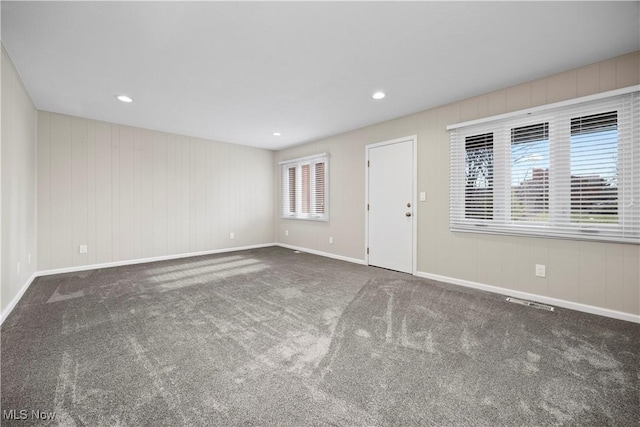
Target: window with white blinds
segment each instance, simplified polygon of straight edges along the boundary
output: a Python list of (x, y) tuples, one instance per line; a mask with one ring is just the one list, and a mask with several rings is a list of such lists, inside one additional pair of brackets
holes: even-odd
[(328, 221), (328, 154), (320, 154), (313, 156), (281, 162), (281, 218), (303, 219)]
[(630, 93), (535, 111), (474, 124), (452, 126), (450, 156), (450, 230), (455, 231), (539, 236), (633, 243), (640, 244), (640, 91)]

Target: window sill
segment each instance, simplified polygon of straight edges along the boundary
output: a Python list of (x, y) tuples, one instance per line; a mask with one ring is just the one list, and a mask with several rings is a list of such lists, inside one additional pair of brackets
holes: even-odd
[(610, 234), (608, 232), (615, 233), (614, 229), (609, 230), (605, 229), (586, 229), (565, 231), (561, 230), (552, 230), (543, 226), (533, 226), (526, 228), (515, 227), (509, 228), (501, 228), (493, 227), (487, 224), (462, 225), (458, 224), (454, 227), (450, 226), (450, 231), (454, 233), (469, 233), (499, 235), (514, 237), (523, 237), (553, 239), (570, 240), (578, 242), (583, 241), (616, 243), (640, 245), (640, 236), (636, 235), (622, 237)]
[(309, 217), (301, 217), (285, 216), (281, 216), (280, 219), (287, 220), (298, 220), (305, 221), (322, 222), (326, 222), (330, 221), (328, 217), (317, 218)]

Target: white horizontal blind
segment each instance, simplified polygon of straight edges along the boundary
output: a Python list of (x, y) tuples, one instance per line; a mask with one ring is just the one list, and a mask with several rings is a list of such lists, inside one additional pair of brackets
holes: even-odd
[(628, 94), (539, 112), (521, 117), (512, 117), (454, 129), (451, 135), (450, 194), (450, 230), (457, 231), (542, 236), (565, 238), (640, 243), (640, 102), (639, 91)]
[(313, 182), (313, 186), (312, 190), (314, 206), (313, 204), (313, 210), (316, 215), (323, 216), (325, 215), (325, 188), (326, 178), (325, 174), (326, 166), (326, 160), (322, 160), (317, 162), (316, 161), (314, 170), (315, 172), (315, 178)]
[(509, 184), (510, 198), (510, 220), (517, 223), (538, 222), (547, 222), (549, 215), (549, 124), (546, 120), (542, 122), (523, 126), (515, 126), (510, 129), (509, 154), (510, 180)]
[(465, 166), (465, 187), (464, 191), (465, 201), (465, 217), (470, 219), (481, 220), (493, 220), (494, 190), (494, 134), (490, 132), (472, 135), (466, 136), (464, 140)]
[(327, 203), (328, 199), (328, 157), (325, 153), (317, 156), (312, 156), (301, 159), (297, 159), (281, 163), (281, 218), (302, 219), (328, 221)]

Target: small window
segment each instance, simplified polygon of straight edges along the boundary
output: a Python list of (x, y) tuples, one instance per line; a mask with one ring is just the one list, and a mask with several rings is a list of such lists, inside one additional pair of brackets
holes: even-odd
[(328, 217), (327, 201), (328, 197), (328, 158), (327, 154), (323, 154), (287, 161), (281, 163), (281, 182), (282, 186), (281, 199), (281, 218), (327, 221)]
[(295, 209), (297, 204), (296, 201), (296, 172), (297, 168), (294, 166), (290, 166), (292, 167), (287, 167), (287, 177), (284, 179), (288, 179), (288, 191), (282, 195), (284, 197), (288, 197), (287, 204), (288, 202), (287, 213), (290, 214), (294, 214), (296, 213)]
[(549, 123), (541, 123), (532, 125), (511, 128), (510, 158), (511, 162), (511, 221), (548, 222), (549, 207)]
[(571, 119), (571, 223), (585, 223), (618, 224), (618, 148), (617, 111), (580, 117)]
[(479, 135), (465, 137), (465, 218), (484, 219), (489, 220), (493, 218), (493, 132)]

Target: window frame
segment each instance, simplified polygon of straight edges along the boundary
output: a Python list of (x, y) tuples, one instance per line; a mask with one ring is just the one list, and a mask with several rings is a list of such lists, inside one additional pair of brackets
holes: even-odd
[[(326, 153), (319, 154), (280, 162), (280, 180), (281, 184), (280, 203), (280, 219), (290, 219), (327, 222), (329, 219), (329, 155)], [(317, 189), (318, 183), (317, 164), (324, 164), (323, 178), (324, 182), (323, 197), (323, 212), (318, 213)], [(303, 187), (303, 174), (302, 169), (308, 165), (308, 188)], [(290, 174), (291, 169), (295, 170), (295, 190), (291, 193)], [(304, 203), (303, 200), (305, 193), (308, 198), (308, 208), (309, 212), (303, 212)], [(295, 206), (292, 211), (291, 196), (293, 193)]]
[[(640, 150), (633, 148), (634, 141), (638, 141), (640, 85), (606, 96), (601, 96), (596, 99), (579, 99), (481, 120), (448, 126), (447, 130), (452, 130), (450, 153), (450, 230), (454, 232), (468, 232), (599, 241), (612, 241), (626, 243), (640, 244), (640, 221), (633, 216), (640, 216), (640, 201), (638, 197), (640, 181), (637, 165), (640, 161)], [(595, 113), (613, 112), (617, 113), (617, 149), (616, 172), (617, 223), (597, 222), (572, 222), (571, 158), (572, 144), (571, 121)], [(512, 145), (511, 132), (518, 127), (544, 124), (548, 123), (548, 209), (546, 221), (530, 221), (514, 220), (512, 214), (512, 202), (513, 194), (511, 153)], [(493, 194), (492, 219), (474, 219), (466, 216), (468, 203), (464, 186), (467, 163), (465, 157), (466, 138), (493, 133)], [(597, 159), (597, 150), (591, 155)]]

